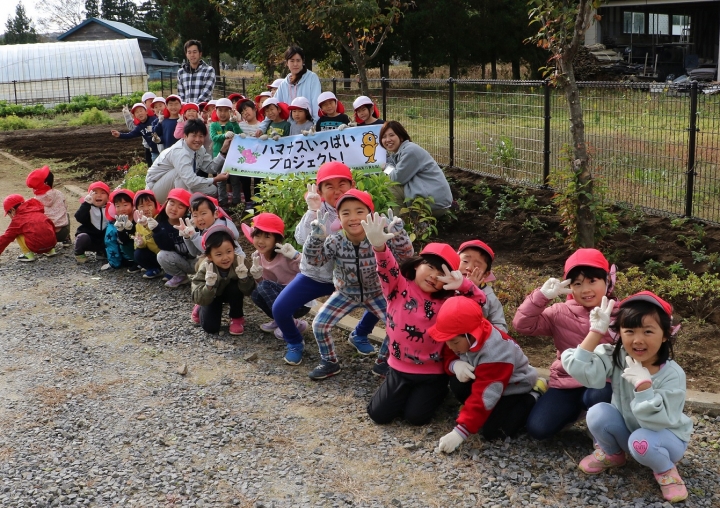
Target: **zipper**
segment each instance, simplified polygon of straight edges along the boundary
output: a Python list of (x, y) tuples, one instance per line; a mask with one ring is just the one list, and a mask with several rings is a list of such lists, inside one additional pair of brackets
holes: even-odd
[(360, 302), (364, 301), (364, 294), (361, 274), (360, 267), (360, 258), (359, 253), (360, 245), (353, 245), (355, 252), (356, 260), (356, 267), (358, 279), (360, 290)]

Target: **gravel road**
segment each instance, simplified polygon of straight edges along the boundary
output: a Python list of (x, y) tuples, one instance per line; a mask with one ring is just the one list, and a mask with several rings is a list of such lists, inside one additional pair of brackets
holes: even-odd
[[(522, 436), (513, 441), (488, 443), (473, 436), (457, 453), (447, 456), (433, 452), (439, 438), (451, 429), (457, 403), (450, 397), (432, 424), (417, 429), (398, 422), (380, 428), (369, 421), (364, 407), (379, 382), (369, 374), (372, 361), (353, 356), (343, 337), (338, 341), (343, 370), (340, 375), (318, 384), (306, 377), (318, 358), (310, 332), (306, 336), (311, 353), (299, 368), (282, 364), (283, 344), (256, 327), (264, 318), (249, 304), (245, 306), (249, 324), (241, 337), (207, 335), (189, 322), (191, 303), (189, 290), (168, 290), (158, 281), (148, 281), (120, 271), (100, 272), (97, 261), (77, 267), (70, 251), (29, 265), (14, 261), (16, 246), (12, 246), (0, 264), (0, 506), (178, 506), (317, 507), (584, 506), (665, 507), (649, 470), (635, 464), (595, 477), (584, 476), (575, 465), (592, 447), (581, 423), (544, 444)], [(693, 414), (696, 432), (680, 469), (692, 493), (685, 506), (720, 507), (720, 419)], [(187, 375), (177, 373), (187, 364)]]

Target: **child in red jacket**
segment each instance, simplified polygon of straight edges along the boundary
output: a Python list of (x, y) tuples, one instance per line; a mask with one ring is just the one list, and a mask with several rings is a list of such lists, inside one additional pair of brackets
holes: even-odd
[(440, 439), (439, 449), (447, 454), (453, 452), (468, 436), (481, 430), (485, 439), (494, 439), (514, 435), (522, 429), (540, 393), (532, 390), (538, 378), (535, 368), (529, 365), (528, 359), (511, 337), (494, 327), (483, 315), (483, 309), (475, 302), (465, 297), (452, 297), (440, 308), (435, 325), (427, 332), (434, 341), (446, 343), (447, 347), (442, 351), (446, 373), (455, 376), (450, 379), (450, 388), (463, 405), (460, 410), (455, 428)]
[(1, 254), (12, 241), (17, 241), (23, 253), (18, 259), (24, 262), (31, 262), (36, 260), (36, 254), (44, 253), (50, 256), (56, 255), (54, 247), (56, 243), (55, 228), (51, 220), (45, 215), (43, 203), (33, 198), (26, 201), (23, 196), (16, 194), (11, 194), (4, 199), (3, 206), (6, 215), (10, 215), (11, 219), (10, 225), (0, 239), (0, 252)]

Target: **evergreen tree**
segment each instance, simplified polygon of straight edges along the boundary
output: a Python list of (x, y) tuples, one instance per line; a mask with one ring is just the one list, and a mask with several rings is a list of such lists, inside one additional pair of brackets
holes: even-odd
[(86, 14), (88, 19), (93, 17), (98, 18), (100, 17), (100, 10), (98, 0), (85, 0), (85, 6)]
[(111, 21), (117, 21), (132, 25), (135, 20), (137, 12), (137, 7), (132, 0), (101, 0), (100, 6), (102, 13), (102, 18)]
[(24, 7), (21, 2), (17, 4), (14, 18), (9, 17), (6, 23), (6, 31), (4, 37), (4, 44), (17, 44), (38, 43), (38, 36), (31, 20), (26, 14)]

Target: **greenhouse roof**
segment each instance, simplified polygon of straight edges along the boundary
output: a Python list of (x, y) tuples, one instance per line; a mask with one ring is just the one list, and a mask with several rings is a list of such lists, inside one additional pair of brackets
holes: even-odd
[(92, 17), (87, 19), (78, 25), (72, 28), (59, 36), (56, 40), (61, 41), (79, 29), (91, 23), (97, 23), (106, 27), (126, 37), (150, 40), (156, 40), (157, 38), (122, 22), (112, 21)]

